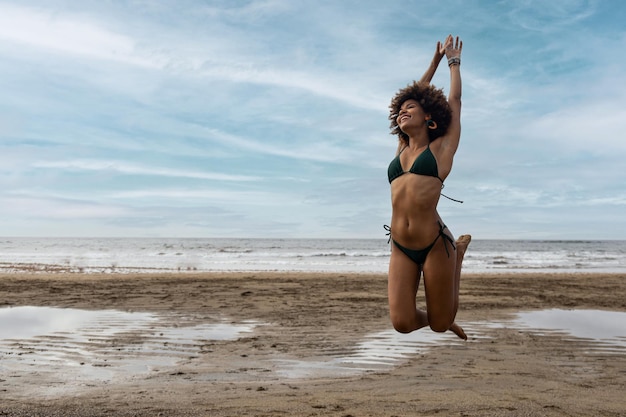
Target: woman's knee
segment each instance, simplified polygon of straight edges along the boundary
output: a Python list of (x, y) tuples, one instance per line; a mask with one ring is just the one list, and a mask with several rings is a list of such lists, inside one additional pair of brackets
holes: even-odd
[(415, 323), (411, 320), (410, 320), (405, 316), (391, 314), (391, 321), (394, 328), (397, 332), (402, 333), (410, 333), (416, 329)]
[(404, 322), (396, 323), (394, 321), (393, 326), (396, 331), (400, 333), (406, 334), (410, 333), (415, 330), (414, 326), (410, 326), (409, 324)]
[(442, 333), (447, 331), (451, 327), (454, 322), (454, 317), (450, 318), (429, 319), (429, 325), (432, 331)]

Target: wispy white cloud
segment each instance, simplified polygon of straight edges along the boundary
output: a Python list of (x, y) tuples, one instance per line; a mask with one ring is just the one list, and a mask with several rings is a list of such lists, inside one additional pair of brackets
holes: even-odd
[(82, 160), (73, 160), (71, 161), (46, 161), (36, 162), (31, 165), (35, 168), (56, 169), (64, 171), (101, 171), (114, 172), (122, 174), (182, 178), (212, 180), (241, 182), (258, 181), (262, 178), (257, 176), (233, 175), (215, 172), (204, 172), (154, 167), (148, 167), (130, 164), (126, 162), (122, 161)]
[(0, 4), (0, 38), (4, 41), (60, 53), (84, 56), (88, 58), (130, 62), (136, 65), (148, 65), (150, 61), (137, 59), (134, 55), (135, 42), (131, 38), (108, 30), (89, 21), (86, 16), (72, 15), (68, 16), (56, 13), (52, 10), (18, 6), (7, 4)]
[(511, 7), (509, 14), (511, 21), (526, 29), (542, 32), (550, 33), (565, 26), (575, 24), (593, 15), (597, 8), (598, 0), (555, 0), (550, 2), (546, 2), (539, 0), (524, 0), (518, 1), (511, 0), (503, 2)]
[(626, 110), (617, 102), (604, 102), (600, 103), (585, 103), (575, 107), (559, 109), (533, 120), (528, 126), (529, 137), (546, 144), (546, 140), (552, 142), (552, 146), (558, 146), (565, 152), (571, 152), (585, 149), (594, 153), (599, 152), (606, 153), (626, 151), (626, 144), (619, 132), (626, 132)]
[[(92, 16), (76, 13), (58, 13), (51, 9), (47, 9), (0, 4), (0, 40), (53, 53), (68, 54), (75, 58), (103, 60), (165, 72), (173, 75), (237, 83), (257, 84), (296, 89), (361, 108), (380, 110), (381, 99), (352, 82), (352, 76), (329, 71), (319, 66), (305, 71), (278, 65), (262, 55), (250, 55), (235, 48), (228, 48), (229, 36), (220, 35), (219, 40), (209, 33), (197, 40), (188, 37), (188, 33), (172, 32), (170, 40), (161, 36), (152, 41), (150, 34), (139, 37), (108, 29), (105, 22), (97, 22)], [(269, 2), (263, 6), (252, 4), (245, 9), (225, 13), (253, 13), (276, 6), (279, 2)], [(237, 29), (229, 27), (230, 33)]]
[(130, 214), (127, 210), (121, 206), (104, 204), (78, 200), (29, 196), (11, 196), (0, 199), (3, 203), (4, 208), (2, 210), (4, 215), (27, 220), (38, 220), (43, 217), (50, 220), (61, 219), (71, 220), (74, 219), (109, 219)]
[[(380, 224), (388, 221), (389, 205), (385, 169), (395, 150), (395, 139), (388, 134), (387, 107), (391, 94), (421, 75), (438, 41), (451, 29), (463, 36), (463, 137), (452, 175), (447, 179), (445, 194), (467, 200), (462, 206), (441, 203), (441, 211), (452, 223), (477, 235), (544, 236), (563, 231), (576, 215), (587, 216), (604, 203), (602, 217), (619, 226), (626, 180), (618, 157), (624, 150), (623, 78), (626, 59), (614, 52), (626, 44), (626, 33), (616, 11), (597, 1), (505, 1), (486, 5), (449, 0), (427, 11), (413, 3), (384, 4), (374, 1), (296, 3), (279, 0), (223, 2), (179, 1), (175, 6), (166, 2), (48, 2), (31, 0), (0, 2), (0, 137), (0, 199), (11, 225), (48, 224), (53, 233), (62, 233), (72, 222), (62, 214), (83, 212), (81, 227), (107, 234), (110, 227), (148, 233), (263, 233), (378, 236)], [(449, 76), (444, 62), (433, 80), (446, 90)], [(56, 214), (49, 216), (65, 225), (46, 222), (45, 208)], [(589, 228), (585, 235), (611, 233)], [(574, 206), (570, 217), (557, 214)]]
[(261, 191), (247, 190), (241, 191), (218, 189), (202, 189), (160, 188), (158, 189), (150, 189), (132, 190), (109, 193), (104, 193), (104, 198), (108, 199), (126, 201), (152, 201), (156, 199), (162, 202), (177, 205), (179, 201), (184, 201), (183, 205), (187, 205), (191, 202), (196, 205), (199, 202), (205, 203), (209, 201), (232, 204), (244, 204), (249, 208), (261, 206), (267, 206), (274, 207), (288, 205), (292, 205), (293, 199), (286, 193), (277, 193), (265, 191)]

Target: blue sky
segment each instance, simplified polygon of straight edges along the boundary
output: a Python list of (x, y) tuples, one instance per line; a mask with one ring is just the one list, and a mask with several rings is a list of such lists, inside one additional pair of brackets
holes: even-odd
[[(438, 41), (450, 33), (463, 37), (463, 108), (461, 144), (443, 193), (464, 201), (463, 205), (441, 198), (439, 211), (454, 234), (471, 233), (475, 238), (536, 239), (626, 239), (626, 3), (619, 1), (530, 0), (508, 1), (330, 1), (261, 0), (257, 1), (191, 1), (0, 0), (0, 236), (254, 237), (385, 238), (382, 225), (390, 222), (390, 199), (386, 171), (398, 142), (388, 132), (388, 105), (393, 94), (423, 73)], [(444, 63), (432, 82), (447, 91), (449, 75)]]

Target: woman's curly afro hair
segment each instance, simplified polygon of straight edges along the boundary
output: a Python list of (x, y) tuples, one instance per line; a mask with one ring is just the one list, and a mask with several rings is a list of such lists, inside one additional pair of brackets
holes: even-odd
[(403, 103), (410, 99), (416, 100), (420, 105), (425, 113), (430, 114), (432, 119), (437, 123), (437, 129), (428, 129), (429, 138), (431, 142), (442, 135), (447, 131), (451, 118), (451, 110), (442, 89), (439, 89), (429, 84), (415, 82), (398, 91), (391, 101), (389, 120), (391, 121), (390, 126), (392, 135), (396, 135), (403, 141), (408, 144), (409, 137), (399, 127), (396, 120)]

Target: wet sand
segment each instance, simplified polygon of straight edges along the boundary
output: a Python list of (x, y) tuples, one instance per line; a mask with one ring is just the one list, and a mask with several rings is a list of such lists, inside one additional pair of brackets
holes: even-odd
[[(564, 334), (531, 331), (507, 326), (484, 327), (485, 322), (506, 323), (516, 312), (556, 308), (626, 311), (626, 274), (522, 274), (466, 275), (462, 278), (460, 310), (456, 322), (465, 327), (470, 340), (462, 342), (450, 334), (429, 349), (406, 355), (392, 367), (344, 374), (324, 369), (301, 377), (283, 364), (331, 363), (329, 358), (349, 355), (366, 335), (389, 330), (385, 275), (281, 273), (162, 274), (158, 275), (0, 274), (0, 307), (45, 306), (92, 310), (115, 310), (152, 313), (167, 318), (164, 325), (185, 327), (226, 320), (230, 323), (256, 323), (254, 329), (235, 340), (204, 340), (185, 347), (168, 363), (153, 365), (150, 369), (74, 380), (67, 376), (77, 369), (115, 371), (115, 351), (130, 352), (146, 343), (146, 333), (129, 331), (100, 341), (98, 354), (76, 352), (75, 362), (29, 367), (29, 355), (43, 355), (50, 345), (63, 350), (63, 336), (27, 349), (16, 341), (13, 350), (0, 355), (0, 416), (417, 416), (626, 416), (626, 347), (607, 351), (596, 349), (594, 340), (572, 338)], [(422, 287), (417, 300), (423, 305)]]

